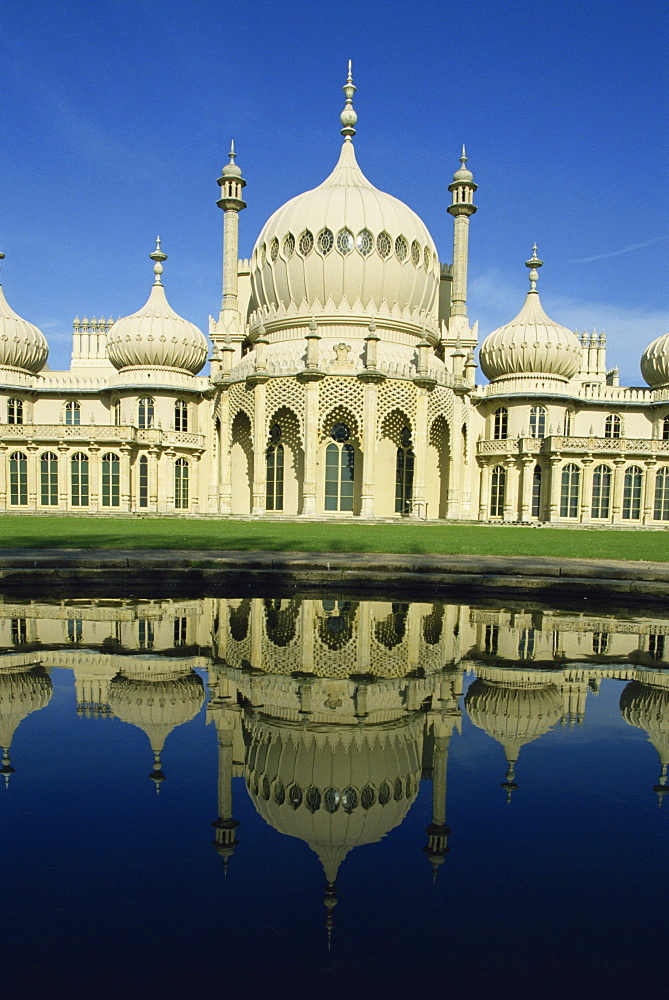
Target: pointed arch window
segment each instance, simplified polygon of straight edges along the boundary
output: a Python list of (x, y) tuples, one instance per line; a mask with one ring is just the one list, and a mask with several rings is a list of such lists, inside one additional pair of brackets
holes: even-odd
[(353, 512), (354, 490), (355, 456), (354, 449), (350, 442), (350, 428), (342, 422), (334, 424), (330, 434), (332, 441), (326, 447), (325, 487), (324, 504), (326, 511)]
[(580, 490), (580, 469), (575, 463), (569, 463), (562, 469), (561, 487), (560, 516), (564, 518), (576, 518), (578, 515), (578, 510)]
[(542, 470), (540, 464), (536, 464), (534, 469), (532, 487), (532, 493), (531, 516), (536, 519), (540, 518), (541, 506)]
[(301, 255), (305, 257), (312, 253), (314, 246), (314, 240), (313, 235), (310, 230), (306, 229), (300, 236), (299, 241), (299, 251)]
[(622, 518), (626, 520), (638, 520), (641, 515), (641, 504), (643, 480), (643, 470), (637, 466), (630, 466), (625, 472), (623, 491)]
[(118, 507), (120, 504), (120, 460), (117, 454), (111, 453), (107, 453), (102, 457), (101, 464), (101, 503), (103, 507)]
[(597, 465), (593, 471), (591, 517), (594, 519), (608, 519), (610, 515), (610, 506), (612, 473), (610, 467), (603, 465)]
[(397, 258), (400, 262), (404, 262), (408, 255), (408, 246), (407, 241), (402, 234), (395, 239), (395, 253)]
[(79, 426), (81, 421), (81, 410), (80, 403), (75, 400), (70, 400), (65, 405), (65, 424), (71, 426)]
[(150, 397), (144, 397), (139, 400), (138, 407), (138, 428), (143, 429), (153, 428), (154, 423), (154, 416), (155, 406), (154, 399)]
[(25, 454), (20, 452), (15, 452), (10, 457), (9, 465), (10, 477), (10, 504), (17, 506), (25, 506), (28, 502), (27, 479), (27, 458)]
[(382, 231), (377, 237), (376, 243), (377, 251), (382, 258), (382, 259), (386, 259), (392, 254), (393, 245), (390, 236), (386, 231)]
[(281, 428), (279, 424), (274, 424), (269, 433), (269, 442), (265, 456), (267, 476), (265, 495), (265, 510), (283, 510), (283, 468), (284, 452), (281, 440)]
[(413, 489), (414, 461), (414, 453), (411, 438), (410, 427), (406, 426), (401, 430), (400, 441), (400, 446), (397, 450), (396, 461), (395, 513), (406, 514), (411, 514)]
[(616, 414), (611, 414), (606, 417), (605, 424), (604, 437), (608, 439), (619, 439), (621, 436), (622, 428), (622, 424), (620, 416)]
[(77, 453), (70, 459), (70, 490), (71, 506), (84, 507), (89, 505), (89, 461), (88, 456), (84, 453)]
[(490, 517), (500, 518), (503, 517), (505, 500), (506, 484), (506, 471), (503, 466), (496, 466), (492, 469), (491, 478), (490, 511)]
[(295, 239), (292, 233), (289, 232), (284, 238), (283, 243), (283, 255), (286, 260), (291, 258), (295, 250)]
[(319, 232), (317, 239), (317, 249), (324, 257), (331, 252), (334, 246), (334, 236), (332, 231), (326, 227)]
[(184, 458), (176, 459), (174, 473), (174, 487), (175, 509), (187, 509), (189, 505), (189, 465), (188, 460)]
[(40, 501), (43, 506), (58, 506), (58, 456), (52, 452), (45, 452), (40, 459)]
[(508, 435), (508, 409), (505, 407), (499, 407), (494, 411), (493, 432), (493, 438), (496, 440), (500, 440), (507, 439)]
[(411, 246), (411, 258), (413, 263), (416, 267), (420, 267), (421, 257), (421, 253), (420, 246), (418, 241), (414, 240)]
[(9, 398), (7, 405), (7, 423), (15, 425), (23, 425), (24, 421), (24, 401), (18, 398)]
[(655, 485), (654, 516), (655, 520), (669, 521), (669, 467), (665, 467), (658, 470), (656, 474)]
[(182, 432), (188, 432), (188, 404), (186, 400), (180, 399), (175, 400), (174, 421), (175, 431)]
[(542, 439), (545, 437), (546, 420), (546, 409), (542, 406), (531, 406), (530, 411), (529, 428), (531, 437)]

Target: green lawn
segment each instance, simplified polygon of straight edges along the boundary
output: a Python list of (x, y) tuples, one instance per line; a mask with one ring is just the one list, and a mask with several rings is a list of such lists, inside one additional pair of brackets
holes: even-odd
[(273, 550), (328, 552), (374, 552), (440, 554), (516, 555), (669, 561), (669, 533), (664, 531), (580, 530), (503, 526), (399, 523), (395, 524), (316, 523), (158, 518), (50, 517), (0, 515), (0, 548), (117, 548)]

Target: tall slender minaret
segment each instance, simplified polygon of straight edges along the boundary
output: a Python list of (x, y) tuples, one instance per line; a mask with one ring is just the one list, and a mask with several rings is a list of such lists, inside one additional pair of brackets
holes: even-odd
[(239, 344), (244, 338), (244, 321), (239, 310), (238, 267), (238, 242), (239, 212), (245, 208), (246, 204), (242, 198), (242, 192), (246, 184), (240, 168), (235, 163), (236, 154), (233, 141), (230, 148), (229, 161), (223, 168), (217, 182), (220, 188), (220, 197), (216, 204), (224, 211), (223, 238), (222, 300), (218, 320), (214, 320), (210, 317), (209, 331), (215, 350), (219, 350), (227, 337)]
[(463, 145), (461, 158), (461, 167), (455, 172), (453, 180), (448, 189), (452, 194), (452, 203), (447, 210), (454, 218), (453, 269), (453, 278), (449, 330), (451, 336), (469, 333), (467, 318), (467, 288), (469, 217), (478, 211), (472, 200), (478, 185), (474, 182), (472, 173), (466, 168), (467, 156)]

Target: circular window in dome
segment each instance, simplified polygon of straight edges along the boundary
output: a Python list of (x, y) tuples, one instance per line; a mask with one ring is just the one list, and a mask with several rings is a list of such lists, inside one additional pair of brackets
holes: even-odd
[(264, 266), (266, 262), (266, 247), (264, 243), (261, 248), (261, 266)]
[(374, 788), (371, 784), (367, 784), (362, 790), (361, 795), (361, 805), (366, 810), (370, 809), (374, 805), (376, 798), (376, 793)]
[(271, 243), (270, 257), (273, 264), (277, 260), (279, 252), (279, 243), (278, 238), (274, 237)]
[(378, 253), (383, 259), (387, 259), (392, 254), (392, 242), (388, 233), (384, 231), (378, 235), (376, 243)]
[(314, 243), (313, 235), (307, 228), (301, 235), (299, 239), (299, 251), (302, 256), (307, 256), (313, 251)]
[(356, 789), (349, 785), (341, 794), (341, 803), (343, 808), (346, 813), (350, 813), (358, 806), (358, 794)]
[(295, 251), (295, 239), (292, 233), (288, 233), (284, 238), (283, 243), (283, 254), (286, 259), (290, 259)]
[(308, 810), (313, 813), (319, 810), (321, 803), (321, 794), (318, 788), (311, 786), (306, 791), (305, 801)]
[(429, 271), (431, 266), (431, 255), (428, 247), (426, 246), (424, 249), (424, 266), (427, 272)]
[(408, 247), (406, 239), (400, 234), (395, 241), (395, 253), (398, 259), (402, 262), (408, 257)]
[(317, 241), (317, 247), (319, 252), (324, 256), (330, 253), (334, 246), (334, 236), (332, 231), (326, 227), (318, 234)]
[(411, 247), (411, 256), (413, 264), (417, 267), (420, 266), (420, 247), (418, 241), (414, 240)]
[(275, 783), (274, 790), (274, 800), (277, 805), (282, 805), (285, 800), (285, 789), (281, 779), (277, 779)]
[(356, 248), (363, 257), (367, 257), (373, 250), (374, 246), (374, 240), (372, 234), (367, 229), (363, 229), (356, 238)]
[(354, 241), (353, 234), (347, 229), (341, 229), (337, 235), (336, 244), (337, 248), (342, 255), (348, 255), (354, 249)]
[(336, 442), (344, 442), (349, 440), (350, 436), (350, 428), (345, 423), (339, 422), (332, 427), (331, 436)]
[(384, 780), (381, 785), (379, 789), (378, 799), (380, 804), (383, 806), (387, 804), (390, 800), (391, 796), (391, 789), (389, 784), (387, 780)]
[(297, 784), (293, 784), (289, 789), (288, 796), (289, 802), (293, 809), (297, 809), (301, 804), (303, 795), (301, 787)]
[(338, 810), (340, 802), (340, 794), (337, 788), (329, 787), (325, 791), (323, 797), (323, 802), (325, 810), (330, 813), (334, 813)]

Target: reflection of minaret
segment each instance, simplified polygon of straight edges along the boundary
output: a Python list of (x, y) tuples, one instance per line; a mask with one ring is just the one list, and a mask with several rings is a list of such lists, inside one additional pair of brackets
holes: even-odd
[(434, 739), (432, 769), (432, 821), (425, 830), (428, 836), (428, 843), (423, 849), (432, 866), (433, 877), (434, 881), (449, 849), (448, 837), (452, 832), (446, 822), (447, 772), (449, 747), (453, 728), (460, 723), (460, 713), (457, 707), (457, 701), (461, 690), (458, 678), (455, 684), (442, 680), (440, 687), (440, 699), (441, 711), (434, 711), (428, 718), (428, 727), (432, 728)]
[(217, 732), (218, 752), (218, 817), (212, 824), (215, 830), (215, 838), (212, 844), (223, 861), (226, 874), (229, 861), (238, 843), (235, 833), (240, 823), (233, 818), (232, 795), (233, 751), (233, 737), (236, 717), (239, 713), (239, 709), (236, 705), (210, 705), (209, 714), (214, 720)]

